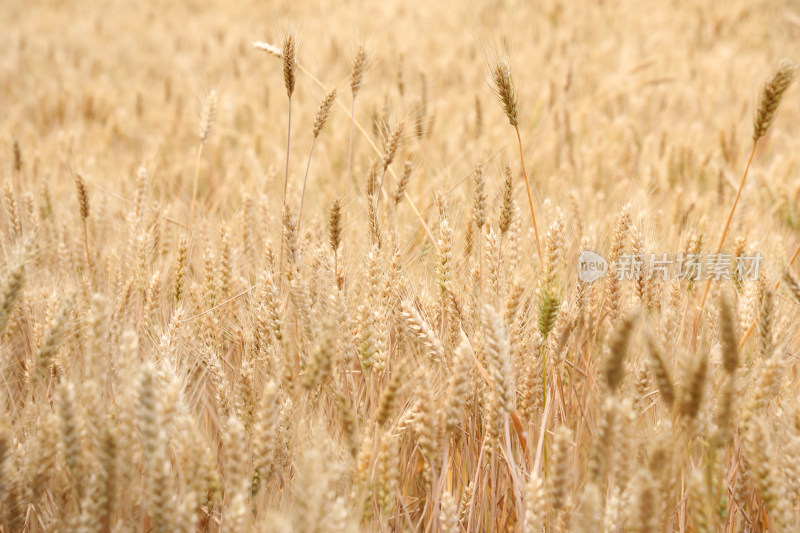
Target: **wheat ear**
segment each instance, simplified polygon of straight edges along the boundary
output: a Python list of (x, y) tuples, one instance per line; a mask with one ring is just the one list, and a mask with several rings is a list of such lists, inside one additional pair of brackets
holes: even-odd
[(349, 143), (348, 154), (348, 161), (347, 180), (352, 181), (352, 160), (353, 154), (354, 120), (355, 103), (357, 95), (360, 90), (367, 64), (367, 57), (365, 48), (363, 44), (359, 44), (354, 60), (351, 75), (351, 90), (352, 98), (351, 102)]

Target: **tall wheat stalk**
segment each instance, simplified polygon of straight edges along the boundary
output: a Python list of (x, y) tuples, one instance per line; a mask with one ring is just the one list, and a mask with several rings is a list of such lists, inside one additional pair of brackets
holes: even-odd
[[(783, 60), (775, 72), (762, 89), (754, 117), (753, 142), (737, 192), (723, 227), (715, 252), (717, 254), (721, 253), (732, 220), (748, 175), (751, 164), (755, 155), (759, 140), (764, 136), (774, 119), (784, 94), (793, 81), (796, 71), (795, 65), (787, 60)], [(693, 342), (696, 342), (699, 323), (711, 285), (712, 280), (710, 276), (706, 282), (702, 297), (696, 313), (693, 325)]]
[(518, 105), (517, 95), (510, 69), (506, 61), (500, 60), (495, 63), (492, 69), (492, 75), (494, 83), (494, 90), (508, 119), (510, 124), (514, 127), (517, 138), (520, 158), (532, 220), (537, 250), (538, 260), (542, 262), (542, 253), (528, 176), (524, 160), (523, 147), (519, 128)]
[[(290, 33), (285, 37), (280, 57), (282, 62), (284, 82), (288, 99), (287, 141), (285, 171), (282, 212), (286, 212), (289, 172), (289, 167), (291, 140), (292, 108), (292, 96), (294, 92), (296, 81), (296, 44), (294, 35)], [(280, 253), (279, 266), (282, 279), (284, 248), (282, 244)]]

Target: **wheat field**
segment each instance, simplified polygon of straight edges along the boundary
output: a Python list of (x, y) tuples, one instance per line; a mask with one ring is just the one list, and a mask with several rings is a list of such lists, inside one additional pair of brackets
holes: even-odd
[(800, 50), (800, 8), (788, 0), (653, 2), (626, 0), (435, 2), (192, 1), (5, 0), (0, 6), (0, 206), (0, 531), (203, 532), (791, 532), (800, 529), (800, 379), (797, 353), (800, 300), (800, 89), (792, 85)]

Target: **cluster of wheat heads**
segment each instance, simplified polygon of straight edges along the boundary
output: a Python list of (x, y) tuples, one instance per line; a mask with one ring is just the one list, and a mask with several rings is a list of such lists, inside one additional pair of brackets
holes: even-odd
[[(237, 61), (233, 81), (208, 91), (200, 105), (200, 129), (173, 118), (188, 114), (174, 74), (155, 90), (142, 83), (123, 114), (123, 97), (95, 85), (80, 89), (77, 107), (43, 91), (19, 107), (43, 136), (11, 140), (3, 163), (0, 312), (0, 531), (561, 531), (793, 531), (800, 523), (800, 410), (795, 356), (800, 285), (794, 272), (799, 189), (790, 182), (796, 165), (762, 149), (776, 129), (776, 146), (794, 146), (772, 125), (781, 103), (791, 107), (793, 64), (762, 65), (760, 93), (738, 95), (753, 118), (751, 146), (726, 127), (742, 119), (736, 110), (719, 131), (702, 109), (700, 130), (684, 127), (676, 113), (694, 92), (657, 88), (670, 81), (650, 74), (647, 62), (632, 66), (630, 88), (592, 87), (591, 106), (575, 96), (585, 81), (568, 69), (554, 78), (544, 100), (532, 99), (530, 74), (513, 55), (484, 63), (454, 50), (447, 83), (384, 52), (377, 37), (340, 57), (344, 78), (310, 67), (318, 50), (292, 32), (276, 42), (220, 42)], [(769, 258), (758, 277), (716, 282), (612, 276), (588, 284), (575, 276), (579, 251), (600, 251), (612, 266), (629, 254), (729, 252), (741, 258), (759, 250)], [(134, 163), (145, 143), (128, 123), (167, 140), (143, 166)], [(273, 90), (236, 99), (231, 87), (267, 84), (243, 66), (260, 68)], [(711, 13), (709, 30), (721, 34), (744, 14)], [(467, 87), (453, 106), (438, 91), (460, 79)], [(77, 52), (68, 56), (64, 75), (80, 76), (87, 68)], [(636, 96), (650, 86), (664, 109), (651, 111)], [(646, 128), (669, 116), (678, 125), (651, 135)], [(60, 137), (43, 133), (71, 121), (81, 126)], [(649, 174), (645, 183), (623, 182), (635, 168)], [(49, 54), (19, 40), (16, 54)], [(105, 150), (122, 170), (97, 165)], [(790, 237), (785, 247), (763, 237), (770, 232)], [(570, 19), (556, 5), (546, 17)], [(149, 118), (156, 100), (168, 110)], [(650, 189), (639, 196), (617, 186)], [(770, 214), (758, 219), (748, 205)], [(737, 107), (723, 100), (716, 111)], [(749, 169), (770, 160), (766, 171)]]

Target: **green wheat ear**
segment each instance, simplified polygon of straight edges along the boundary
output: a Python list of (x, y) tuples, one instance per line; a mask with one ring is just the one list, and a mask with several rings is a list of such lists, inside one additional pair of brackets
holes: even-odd
[(552, 286), (545, 289), (542, 297), (542, 301), (540, 305), (539, 328), (544, 341), (554, 326), (558, 311), (561, 303), (560, 298)]

